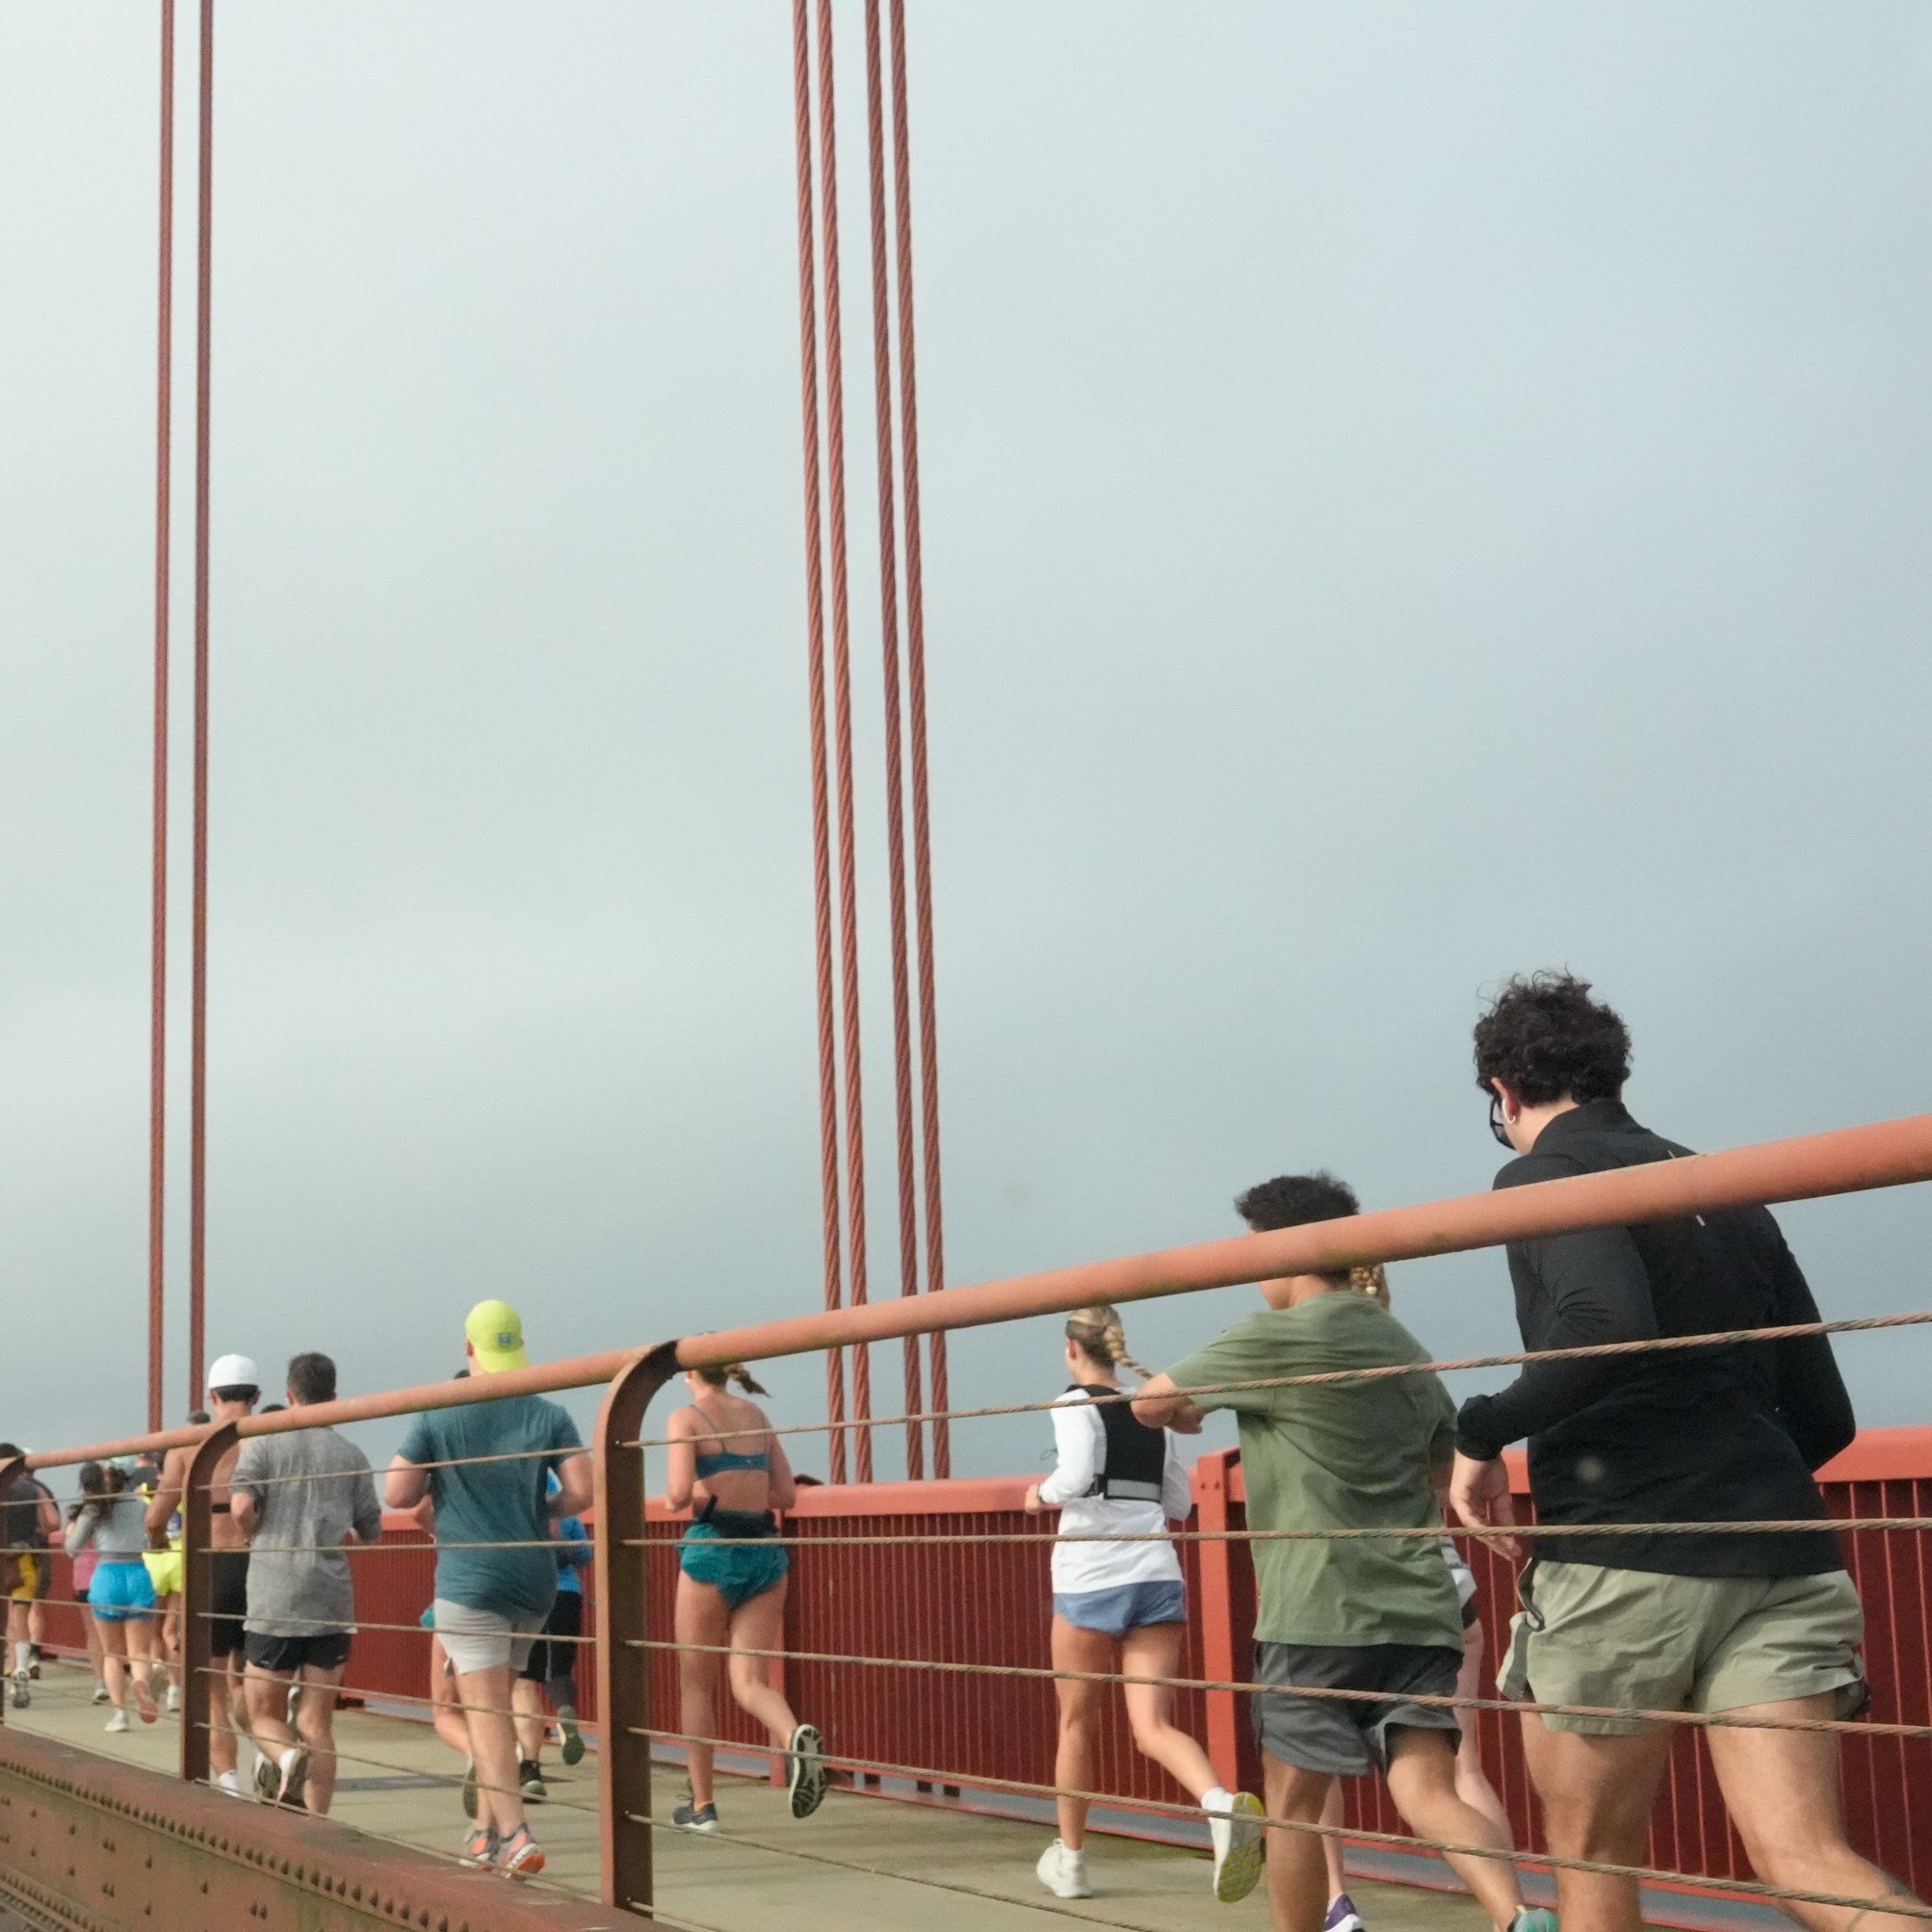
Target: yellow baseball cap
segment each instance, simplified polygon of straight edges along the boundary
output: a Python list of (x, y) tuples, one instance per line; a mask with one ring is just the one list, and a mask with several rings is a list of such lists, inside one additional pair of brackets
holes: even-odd
[(521, 1318), (514, 1307), (497, 1298), (477, 1303), (465, 1319), (465, 1333), (479, 1370), (487, 1374), (528, 1367)]

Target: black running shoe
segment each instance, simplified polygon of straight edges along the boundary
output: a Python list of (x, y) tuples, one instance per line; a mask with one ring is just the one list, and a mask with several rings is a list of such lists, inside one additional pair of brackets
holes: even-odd
[(542, 1802), (547, 1800), (548, 1792), (538, 1763), (524, 1760), (519, 1765), (519, 1786), (522, 1797), (531, 1802)]
[(790, 1755), (790, 1801), (793, 1817), (801, 1819), (812, 1815), (822, 1804), (828, 1777), (822, 1759), (823, 1741), (818, 1728), (802, 1723), (794, 1733), (788, 1747)]
[(688, 1800), (675, 1809), (672, 1815), (672, 1825), (682, 1830), (704, 1833), (715, 1832), (719, 1826), (715, 1803), (697, 1806)]

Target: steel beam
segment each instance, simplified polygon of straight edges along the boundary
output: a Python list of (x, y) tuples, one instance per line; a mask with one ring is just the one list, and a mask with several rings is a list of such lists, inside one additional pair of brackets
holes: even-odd
[(374, 1927), (411, 1927), (416, 1932), (617, 1932), (624, 1920), (596, 1900), (528, 1888), (489, 1872), (468, 1871), (430, 1854), (378, 1841), (327, 1820), (235, 1799), (13, 1728), (0, 1733), (0, 1899), (71, 1932), (365, 1932)]

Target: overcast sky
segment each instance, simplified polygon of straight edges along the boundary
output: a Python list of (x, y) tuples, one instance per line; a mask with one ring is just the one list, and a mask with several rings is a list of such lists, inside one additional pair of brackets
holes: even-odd
[[(1267, 1173), (1325, 1162), (1379, 1206), (1484, 1188), (1497, 1165), (1467, 1050), (1483, 991), (1514, 969), (1570, 964), (1632, 1023), (1638, 1117), (1703, 1148), (1881, 1118), (1928, 1106), (1924, 782), (1932, 542), (1932, 18), (1916, 0), (1624, 4), (910, 3), (949, 1272), (958, 1282), (1234, 1232), (1230, 1196)], [(449, 1373), (471, 1301), (507, 1295), (546, 1357), (804, 1310), (821, 1298), (789, 22), (785, 6), (292, 1), (222, 9), (217, 65), (209, 1343), (267, 1364), (320, 1345), (356, 1390)], [(10, 0), (0, 14), (0, 1431), (46, 1447), (137, 1427), (144, 1404), (156, 10)], [(875, 1292), (896, 1290), (875, 630), (861, 594), (857, 637)], [(1784, 1214), (1827, 1314), (1921, 1307), (1929, 1195), (1917, 1189)], [(1493, 1254), (1397, 1268), (1397, 1313), (1441, 1352), (1515, 1346), (1504, 1272)], [(871, 576), (862, 150), (847, 141), (855, 583)], [(955, 1341), (956, 1398), (1024, 1400), (1059, 1383), (1051, 1327)], [(1927, 1343), (1851, 1338), (1841, 1350), (1866, 1423), (1925, 1421)], [(1130, 1314), (1134, 1351), (1158, 1365), (1251, 1304), (1237, 1289)], [(1037, 1467), (1042, 1426), (962, 1425), (962, 1470)], [(185, 1083), (176, 1083), (170, 1295), (185, 1307)], [(781, 1420), (818, 1412), (817, 1361), (770, 1373)], [(186, 987), (186, 816), (179, 817), (176, 984)], [(180, 418), (189, 420), (192, 274), (182, 274)], [(186, 1407), (180, 1319), (170, 1328), (170, 1414)], [(862, 135), (860, 75), (845, 62), (844, 133)], [(896, 1406), (896, 1344), (878, 1354), (879, 1407)]]

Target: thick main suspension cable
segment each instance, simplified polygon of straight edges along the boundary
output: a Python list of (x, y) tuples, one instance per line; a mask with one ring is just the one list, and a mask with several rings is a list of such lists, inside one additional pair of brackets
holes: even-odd
[[(819, 338), (808, 0), (794, 0), (795, 150), (801, 352), (808, 667), (808, 711), (812, 821), (824, 1307), (829, 1315), (841, 1309), (844, 1297), (843, 1180), (840, 1151), (831, 896), (830, 824), (825, 702), (822, 472), (820, 422)], [(836, 1345), (826, 1350), (827, 1412), (834, 1424), (846, 1418), (845, 1354)], [(831, 1480), (840, 1484), (847, 1478), (847, 1449), (842, 1431), (831, 1438)]]

